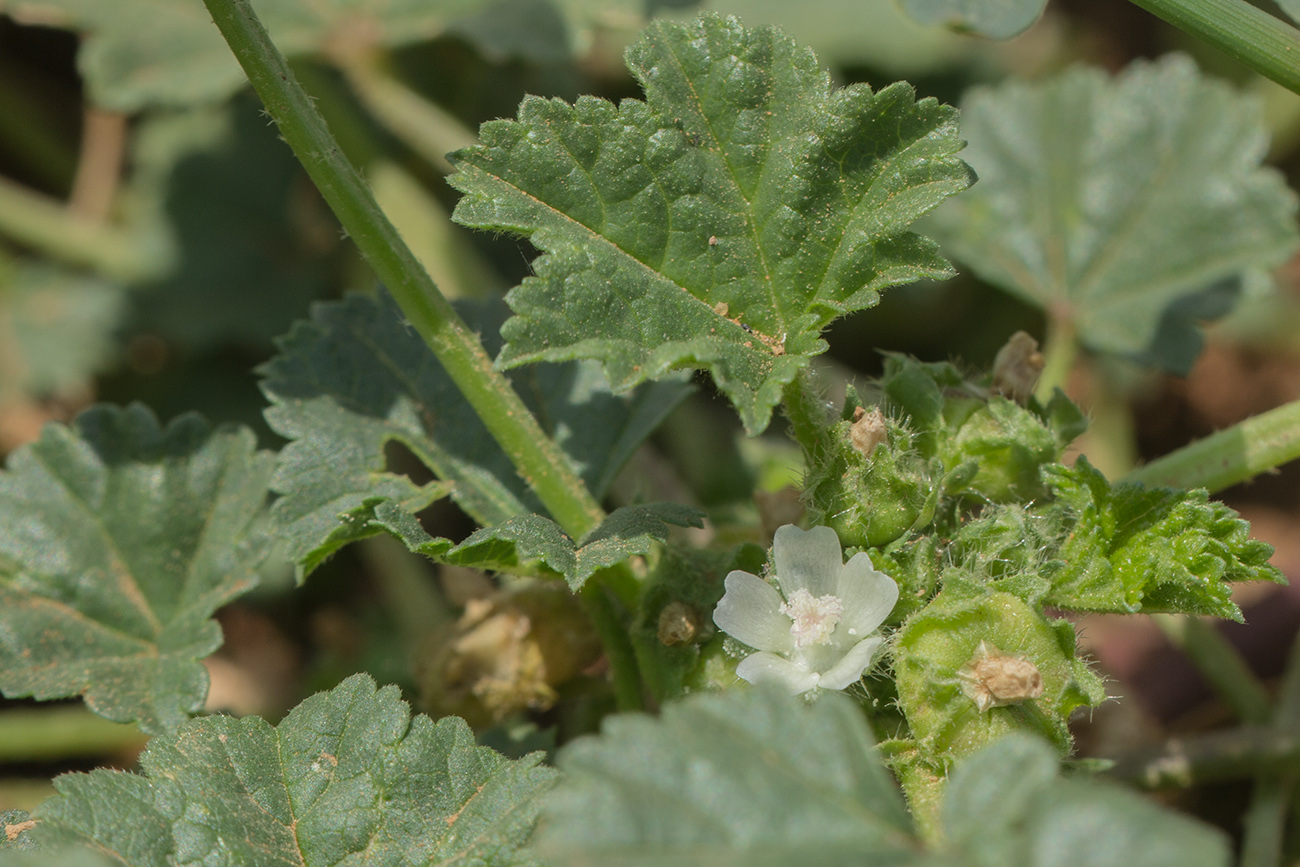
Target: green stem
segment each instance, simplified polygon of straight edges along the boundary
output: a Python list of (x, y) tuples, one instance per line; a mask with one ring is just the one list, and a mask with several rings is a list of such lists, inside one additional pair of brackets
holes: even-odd
[(1163, 485), (1187, 489), (1201, 487), (1216, 492), (1300, 457), (1300, 399), (1220, 431), (1151, 462), (1126, 476), (1124, 481), (1135, 481), (1150, 485)]
[(1113, 765), (1103, 773), (1107, 777), (1150, 788), (1160, 788), (1169, 786), (1188, 787), (1198, 784), (1256, 776), (1274, 777), (1300, 772), (1300, 733), (1267, 726), (1243, 726), (1237, 728), (1194, 737), (1171, 739), (1157, 748), (1137, 750), (1115, 757)]
[(149, 276), (157, 269), (154, 264), (166, 260), (164, 255), (154, 256), (135, 234), (102, 222), (78, 217), (59, 201), (28, 189), (4, 177), (0, 177), (0, 234), (53, 258), (74, 265), (87, 267), (105, 276), (128, 283)]
[(607, 590), (597, 582), (589, 581), (578, 593), (597, 633), (603, 644), (609, 663), (618, 711), (634, 711), (644, 709), (644, 699), (638, 661), (628, 633), (617, 613)]
[(1078, 356), (1079, 346), (1075, 329), (1067, 317), (1048, 315), (1048, 325), (1043, 347), (1044, 367), (1035, 389), (1035, 396), (1044, 404), (1051, 399), (1053, 391), (1058, 387), (1064, 389), (1070, 373)]
[(1131, 0), (1134, 4), (1210, 44), (1257, 72), (1296, 93), (1300, 93), (1300, 32), (1279, 19), (1242, 0)]
[[(1250, 805), (1243, 820), (1243, 841), (1241, 867), (1275, 867), (1282, 862), (1286, 823), (1298, 779), (1292, 774), (1273, 778), (1261, 778), (1256, 781)], [(1280, 729), (1295, 728), (1300, 716), (1300, 636), (1292, 644), (1276, 703), (1272, 712), (1272, 724)]]
[(946, 780), (921, 761), (901, 759), (895, 763), (894, 768), (912, 814), (914, 824), (930, 850), (940, 850), (944, 841), (942, 821), (942, 805)]
[(1228, 642), (1216, 628), (1201, 619), (1184, 615), (1156, 614), (1152, 619), (1168, 638), (1187, 655), (1206, 679), (1244, 723), (1267, 724), (1271, 715), (1271, 704), (1267, 691), (1245, 662), (1235, 647)]
[(816, 462), (825, 447), (826, 428), (830, 419), (823, 401), (818, 396), (817, 383), (811, 370), (803, 370), (785, 388), (783, 396), (783, 411), (790, 423), (792, 436), (801, 445), (810, 465)]
[(604, 514), (553, 441), (545, 434), (504, 377), (499, 374), (473, 332), (460, 319), (380, 209), (358, 172), (344, 157), (312, 101), (298, 83), (247, 0), (203, 0), (282, 135), (365, 258), (498, 443), (515, 463), (516, 469), (565, 531), (577, 539), (600, 523)]
[(142, 749), (148, 738), (135, 726), (112, 722), (96, 715), (80, 704), (45, 708), (7, 710), (0, 714), (0, 762), (51, 760), (75, 757), (92, 757)]
[(478, 138), (453, 115), (423, 97), (381, 69), (376, 57), (358, 57), (345, 65), (344, 70), (356, 94), (371, 112), (403, 143), (425, 159), (441, 173), (448, 173), (453, 169), (446, 155), (451, 152), (475, 144)]

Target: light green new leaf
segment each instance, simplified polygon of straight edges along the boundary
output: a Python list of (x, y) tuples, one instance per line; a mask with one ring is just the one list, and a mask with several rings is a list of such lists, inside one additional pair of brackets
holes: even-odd
[(465, 193), (453, 216), (464, 225), (524, 235), (545, 253), (534, 262), (535, 273), (507, 297), (517, 316), (502, 329), (508, 342), (497, 361), (503, 368), (541, 360), (599, 358), (616, 390), (683, 368), (705, 367), (736, 406), (751, 433), (764, 428), (787, 383), (825, 347), (819, 332), (836, 317), (874, 305), (884, 287), (949, 272), (931, 242), (907, 230), (912, 221), (970, 183), (952, 109), (929, 99), (917, 102), (909, 85), (896, 83), (874, 94), (866, 84), (835, 90), (812, 54), (772, 28), (746, 30), (735, 20), (706, 14), (689, 25), (655, 23), (627, 53), (628, 65), (646, 91), (647, 101), (582, 98), (575, 104), (529, 97), (521, 104), (518, 121), (492, 121), (481, 128), (482, 145), (457, 152), (451, 183)]
[(1154, 63), (1138, 62), (1113, 81), (1097, 70), (1077, 68), (1043, 84), (1011, 83), (972, 94), (962, 108), (962, 132), (969, 142), (965, 155), (981, 179), (971, 191), (938, 211), (933, 224), (945, 250), (984, 278), (1046, 311), (1094, 350), (1148, 358), (1174, 370), (1189, 366), (1200, 346), (1192, 317), (1178, 315), (1177, 304), (1284, 261), (1297, 245), (1296, 199), (1278, 173), (1260, 166), (1268, 144), (1258, 104), (1222, 83), (1202, 78), (1189, 58), (1172, 55)]
[(667, 705), (658, 719), (636, 714), (607, 718), (600, 737), (579, 739), (561, 751), (558, 762), (564, 778), (548, 801), (538, 847), (554, 864), (655, 867), (718, 866), (786, 867), (909, 864), (920, 854), (903, 801), (876, 753), (869, 727), (858, 706), (841, 696), (827, 693), (812, 705), (785, 695), (758, 689), (692, 697)]
[(541, 797), (550, 789), (556, 772), (539, 766), (540, 753), (514, 762), (476, 743), (468, 725), (453, 716), (434, 722), (422, 714), (413, 719), (396, 686), (378, 689), (368, 675), (355, 675), (332, 690), (305, 700), (275, 727), (259, 718), (206, 717), (188, 722), (173, 733), (155, 738), (141, 760), (145, 775), (103, 770), (57, 778), (58, 795), (38, 807), (36, 837), (43, 846), (78, 845), (115, 853), (119, 864), (140, 867), (201, 863), (207, 867), (300, 867), (304, 864), (410, 867), (417, 865), (517, 867), (536, 863), (518, 850), (532, 832)]
[(959, 863), (976, 867), (1006, 867), (1010, 865), (1051, 864), (1057, 867), (1225, 867), (1231, 862), (1228, 841), (1220, 831), (1160, 807), (1121, 787), (1077, 778), (1061, 779), (1056, 752), (1044, 743), (1023, 735), (1012, 735), (987, 748), (958, 765), (949, 780), (942, 809), (946, 833), (945, 852), (959, 857)]
[(903, 9), (918, 21), (929, 24), (943, 24), (955, 30), (969, 32), (995, 39), (1009, 39), (1026, 30), (1040, 18), (1048, 0), (900, 0)]
[(117, 722), (135, 721), (150, 734), (170, 730), (202, 707), (209, 681), (200, 660), (221, 645), (221, 628), (209, 617), (219, 606), (255, 586), (265, 539), (257, 529), (263, 516), (273, 455), (255, 450), (254, 436), (246, 429), (212, 429), (196, 416), (182, 416), (163, 428), (146, 408), (136, 405), (123, 409), (99, 406), (79, 415), (72, 428), (48, 424), (39, 440), (12, 453), (0, 481), (0, 599), (0, 691), (11, 697), (61, 698), (82, 695), (93, 711)]
[[(272, 487), (282, 494), (272, 512), (305, 575), (341, 546), (384, 530), (370, 519), (379, 505), (390, 502), (409, 515), (448, 494), (471, 516), (487, 527), (542, 509), (421, 338), (404, 321), (397, 305), (386, 294), (373, 298), (353, 295), (341, 302), (315, 305), (310, 322), (300, 322), (279, 344), (281, 353), (262, 368), (264, 390), (274, 405), (265, 410), (269, 425), (291, 441), (282, 451)], [(614, 396), (595, 365), (567, 364), (526, 371), (514, 376), (514, 385), (573, 461), (575, 469), (597, 497), (602, 496), (625, 461), (689, 390), (682, 382), (657, 383), (628, 396)], [(386, 469), (385, 447), (390, 441), (402, 444), (438, 478), (419, 485), (400, 472)], [(492, 348), (500, 320), (491, 310), (465, 305), (460, 307)]]
[(1063, 540), (1040, 573), (1052, 585), (1043, 602), (1065, 609), (1091, 611), (1204, 614), (1240, 621), (1243, 615), (1231, 598), (1231, 582), (1265, 580), (1286, 583), (1280, 571), (1268, 563), (1274, 548), (1251, 537), (1249, 524), (1229, 507), (1210, 499), (1205, 489), (1185, 490), (1120, 483), (1113, 486), (1082, 457), (1073, 468), (1048, 469), (1044, 475), (1058, 502), (1048, 509), (1049, 520), (1064, 520), (1058, 531)]
[(409, 549), (444, 563), (491, 571), (536, 573), (547, 570), (564, 577), (572, 589), (578, 590), (593, 573), (650, 551), (654, 543), (668, 539), (669, 525), (702, 527), (703, 512), (693, 507), (668, 502), (619, 508), (576, 544), (555, 522), (537, 515), (522, 515), (476, 532), (458, 545), (445, 538), (432, 538), (410, 512), (391, 502), (376, 505), (370, 526), (387, 531), (405, 543)]
[(1294, 20), (1300, 22), (1300, 0), (1277, 0), (1277, 5), (1288, 15)]
[[(224, 99), (244, 85), (246, 79), (201, 2), (175, 0), (0, 0), (0, 13), (12, 15), (19, 21), (70, 28), (85, 36), (77, 64), (88, 85), (90, 98), (99, 106), (116, 111), (134, 112), (158, 105), (179, 106)], [(500, 0), (257, 0), (255, 9), (279, 48), (289, 57), (360, 49), (369, 44), (393, 48), (439, 36), (461, 20), (489, 11)], [(577, 0), (558, 4), (580, 41), (591, 27), (600, 25), (605, 8), (589, 8)], [(637, 13), (627, 0), (619, 0), (617, 10), (627, 16)], [(499, 49), (499, 39), (487, 39), (487, 49)], [(464, 36), (475, 37), (473, 25), (463, 28)]]

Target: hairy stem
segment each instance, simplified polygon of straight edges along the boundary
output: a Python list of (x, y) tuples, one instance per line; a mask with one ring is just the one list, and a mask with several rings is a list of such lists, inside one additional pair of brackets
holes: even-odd
[(1161, 457), (1127, 475), (1124, 481), (1135, 481), (1150, 485), (1163, 485), (1187, 489), (1201, 487), (1216, 492), (1300, 457), (1300, 399), (1244, 421)]
[(785, 388), (783, 398), (783, 410), (791, 426), (791, 433), (802, 448), (810, 465), (817, 461), (825, 447), (826, 427), (830, 419), (823, 401), (819, 397), (818, 384), (811, 370), (803, 370)]
[(1296, 93), (1300, 93), (1300, 32), (1279, 19), (1243, 0), (1131, 0), (1138, 6), (1212, 45), (1257, 72)]
[(460, 319), (380, 209), (358, 172), (343, 156), (321, 116), (270, 39), (247, 0), (204, 0), (207, 8), (283, 136), (368, 262), (493, 436), (515, 463), (515, 468), (566, 532), (578, 539), (605, 517), (556, 444), (544, 433), (505, 378), (498, 373), (474, 333)]

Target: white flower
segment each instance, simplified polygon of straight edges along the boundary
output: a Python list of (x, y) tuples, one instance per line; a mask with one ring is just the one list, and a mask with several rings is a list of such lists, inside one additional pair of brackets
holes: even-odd
[(785, 687), (793, 695), (818, 687), (840, 691), (859, 680), (885, 639), (875, 633), (898, 600), (898, 585), (886, 575), (874, 569), (867, 553), (859, 553), (844, 564), (839, 540), (833, 529), (818, 526), (807, 532), (788, 524), (775, 531), (773, 554), (779, 590), (757, 576), (741, 571), (732, 571), (725, 580), (725, 593), (714, 611), (714, 621), (725, 633), (757, 650), (739, 663), (737, 675), (752, 683), (771, 682)]

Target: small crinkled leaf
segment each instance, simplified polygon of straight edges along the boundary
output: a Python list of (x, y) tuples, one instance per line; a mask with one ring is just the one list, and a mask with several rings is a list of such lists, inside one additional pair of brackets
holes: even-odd
[(0, 261), (0, 346), (6, 347), (0, 354), (0, 387), (18, 389), (30, 395), (41, 395), (85, 388), (93, 375), (102, 369), (115, 352), (114, 334), (126, 304), (126, 291), (120, 286), (96, 277), (75, 274), (47, 264), (20, 266), (10, 270)]
[[(283, 449), (272, 487), (282, 495), (272, 513), (304, 575), (345, 544), (383, 530), (369, 519), (382, 503), (395, 504), (410, 515), (447, 494), (481, 524), (492, 526), (542, 508), (434, 356), (385, 292), (374, 298), (354, 295), (341, 302), (314, 305), (311, 320), (300, 322), (279, 342), (280, 354), (261, 368), (264, 390), (273, 405), (265, 412), (270, 427), (292, 441)], [(624, 397), (612, 394), (595, 364), (553, 365), (522, 372), (512, 379), (527, 404), (543, 419), (595, 496), (602, 496), (620, 468), (654, 428), (689, 391), (683, 382), (656, 383)], [(438, 477), (422, 485), (386, 467), (385, 447), (391, 440), (401, 444)], [(459, 305), (490, 344), (500, 319), (491, 309)]]
[(83, 412), (70, 427), (48, 424), (38, 441), (12, 452), (0, 483), (0, 603), (0, 688), (6, 696), (46, 699), (82, 695), (94, 712), (118, 722), (136, 721), (147, 733), (171, 730), (203, 706), (209, 681), (201, 660), (221, 645), (221, 630), (211, 616), (219, 606), (254, 587), (265, 548), (261, 526), (274, 455), (256, 450), (253, 434), (245, 428), (212, 429), (196, 415), (182, 416), (163, 428), (148, 409), (136, 404), (125, 409), (101, 406)]
[(965, 156), (981, 179), (972, 190), (939, 210), (932, 225), (945, 250), (984, 278), (1072, 326), (1086, 346), (1181, 369), (1199, 348), (1198, 324), (1186, 316), (1166, 315), (1172, 305), (1226, 281), (1235, 282), (1285, 261), (1297, 245), (1296, 198), (1278, 172), (1260, 166), (1268, 145), (1259, 104), (1227, 85), (1201, 76), (1190, 59), (1171, 55), (1156, 62), (1138, 62), (1113, 81), (1098, 70), (1076, 68), (1041, 84), (1010, 83), (974, 92), (962, 106), (962, 132), (969, 143)]
[(942, 24), (959, 31), (968, 32), (995, 39), (1009, 39), (1026, 30), (1040, 18), (1048, 0), (900, 0), (903, 9), (917, 21), (929, 24)]
[(306, 699), (275, 727), (259, 718), (208, 717), (189, 721), (175, 732), (155, 738), (142, 758), (143, 775), (103, 770), (57, 778), (58, 794), (37, 809), (39, 843), (77, 844), (115, 853), (119, 863), (133, 867), (197, 864), (219, 867), (319, 864), (405, 867), (409, 865), (535, 865), (520, 848), (532, 832), (541, 798), (553, 784), (555, 771), (539, 766), (540, 754), (513, 761), (475, 743), (471, 729), (459, 718), (412, 717), (396, 686), (379, 689), (368, 675), (355, 675), (332, 690)]
[(692, 507), (671, 503), (628, 506), (616, 510), (577, 544), (550, 519), (533, 514), (514, 517), (500, 524), (479, 530), (458, 545), (448, 539), (431, 537), (409, 512), (392, 503), (384, 503), (375, 508), (372, 526), (385, 530), (404, 542), (411, 550), (441, 562), (484, 570), (511, 572), (537, 572), (541, 568), (563, 576), (575, 591), (595, 572), (649, 551), (654, 543), (668, 538), (669, 525), (702, 527), (703, 513)]
[[(23, 22), (64, 27), (84, 34), (77, 62), (95, 104), (111, 110), (133, 112), (152, 106), (179, 106), (223, 100), (247, 81), (202, 3), (157, 0), (0, 0), (0, 12)], [(260, 0), (255, 7), (278, 47), (289, 57), (327, 53), (345, 43), (353, 53), (369, 45), (394, 48), (439, 36), (457, 22), (495, 4), (489, 0)], [(587, 0), (564, 0), (556, 4), (581, 43), (609, 12), (610, 3), (594, 4)], [(614, 12), (636, 17), (642, 9), (627, 0), (619, 0)], [(487, 40), (487, 49), (501, 49), (500, 37)], [(478, 33), (471, 27), (461, 33), (472, 38)]]
[(465, 193), (453, 216), (464, 225), (527, 236), (542, 252), (531, 276), (507, 296), (516, 315), (502, 330), (508, 341), (497, 363), (506, 367), (542, 360), (599, 358), (616, 390), (683, 368), (706, 368), (736, 406), (751, 433), (765, 427), (785, 385), (826, 346), (818, 334), (834, 318), (874, 305), (884, 287), (950, 272), (932, 242), (907, 230), (911, 222), (972, 181), (960, 158), (954, 110), (931, 99), (916, 101), (910, 85), (895, 84), (874, 93), (863, 83), (835, 91), (813, 55), (773, 28), (745, 29), (735, 20), (706, 14), (690, 24), (654, 23), (627, 53), (628, 65), (646, 91), (648, 101), (581, 98), (575, 104), (529, 97), (520, 106), (518, 120), (491, 121), (481, 128), (482, 145), (458, 151), (452, 184)]
[(1204, 488), (1190, 491), (1123, 483), (1113, 486), (1082, 457), (1073, 468), (1058, 467), (1045, 469), (1045, 478), (1056, 496), (1064, 540), (1042, 572), (1052, 585), (1043, 602), (1066, 609), (1134, 613), (1170, 612), (1211, 615), (1241, 621), (1241, 612), (1231, 599), (1231, 582), (1257, 580), (1286, 581), (1269, 562), (1273, 547), (1250, 537), (1250, 525), (1232, 509), (1210, 498)]
[(920, 855), (902, 799), (876, 754), (870, 730), (859, 708), (845, 697), (827, 693), (813, 705), (769, 690), (755, 689), (692, 697), (666, 706), (659, 718), (629, 714), (606, 719), (600, 736), (579, 739), (561, 751), (558, 761), (564, 779), (548, 800), (538, 848), (556, 864), (637, 865), (784, 867), (791, 865), (893, 865), (910, 863)]
[(943, 850), (973, 867), (1003, 867), (1007, 865), (1046, 864), (1062, 867), (1224, 867), (1231, 863), (1229, 843), (1221, 831), (1161, 807), (1122, 787), (1081, 778), (1062, 779), (1057, 756), (1049, 746), (1025, 735), (1012, 735), (986, 748), (957, 766), (949, 780), (943, 806), (943, 820), (947, 837)]

